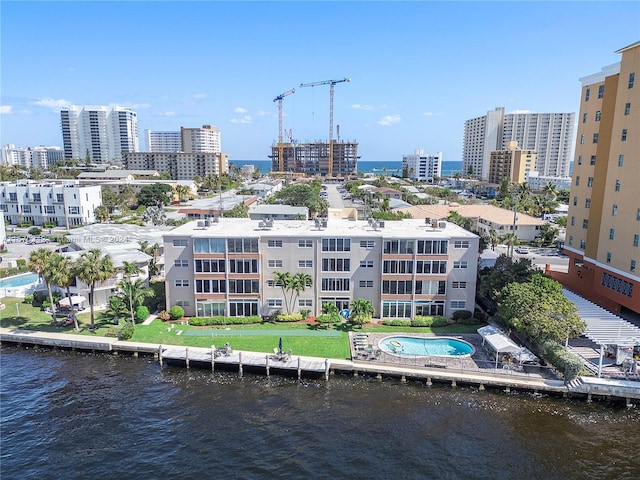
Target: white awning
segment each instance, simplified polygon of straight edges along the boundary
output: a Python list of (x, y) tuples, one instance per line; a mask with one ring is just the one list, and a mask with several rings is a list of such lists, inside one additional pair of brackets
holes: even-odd
[[(71, 304), (74, 305), (79, 305), (83, 303), (87, 299), (83, 296), (77, 295), (72, 295), (71, 298)], [(59, 305), (62, 306), (69, 306), (70, 304), (69, 297), (64, 297), (59, 301)]]
[(523, 347), (520, 347), (516, 344), (503, 332), (494, 326), (489, 325), (478, 329), (478, 333), (483, 337), (483, 342), (488, 342), (492, 349), (498, 353), (517, 353), (521, 351)]

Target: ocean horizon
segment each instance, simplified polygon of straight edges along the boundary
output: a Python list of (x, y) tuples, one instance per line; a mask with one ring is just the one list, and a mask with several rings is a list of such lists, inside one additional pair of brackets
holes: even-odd
[[(398, 173), (402, 173), (402, 161), (358, 161), (357, 167), (358, 173), (384, 173), (385, 171), (390, 174)], [(271, 160), (230, 160), (229, 163), (240, 167), (244, 165), (253, 165), (263, 173), (267, 173), (271, 172)], [(442, 176), (452, 176), (456, 173), (462, 173), (462, 160), (458, 161), (442, 161)]]

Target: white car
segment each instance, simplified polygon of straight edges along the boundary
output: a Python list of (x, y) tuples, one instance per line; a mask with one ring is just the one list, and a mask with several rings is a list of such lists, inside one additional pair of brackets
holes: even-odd
[(526, 247), (516, 247), (515, 250), (516, 253), (521, 254), (526, 254), (530, 253), (528, 248)]

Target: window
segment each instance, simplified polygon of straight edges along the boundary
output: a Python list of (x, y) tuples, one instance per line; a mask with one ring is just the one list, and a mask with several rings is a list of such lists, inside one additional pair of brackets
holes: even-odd
[(583, 219), (583, 223), (582, 227), (583, 229), (587, 229), (588, 227), (588, 219)]
[(226, 280), (203, 279), (205, 280), (197, 279), (195, 281), (196, 293), (226, 293)]
[(185, 280), (175, 280), (175, 284), (174, 282), (175, 287), (189, 287), (189, 280), (187, 279), (183, 279)]
[(313, 305), (313, 300), (311, 299), (298, 299), (298, 305), (301, 307), (312, 307)]
[(282, 240), (268, 240), (267, 245), (270, 248), (282, 248)]
[(625, 115), (630, 115), (631, 103), (629, 102), (625, 104), (624, 116)]
[[(437, 254), (446, 255), (448, 252), (448, 242), (443, 240), (417, 240), (417, 254), (439, 255)], [(456, 248), (462, 248), (461, 246)]]
[(10, 192), (9, 195), (9, 200), (15, 202), (17, 201), (17, 193), (13, 192)]
[(186, 239), (174, 239), (173, 242), (173, 246), (176, 247), (180, 247), (187, 246), (188, 244), (188, 240)]
[(55, 214), (55, 207), (53, 206), (45, 206), (44, 209), (44, 213), (47, 214)]
[[(230, 259), (229, 262), (229, 272), (232, 273), (244, 274), (249, 273), (258, 273), (258, 259)], [(282, 266), (282, 262), (280, 259), (280, 267)]]
[(402, 260), (398, 261), (394, 260), (385, 260), (383, 263), (383, 273), (392, 274), (408, 274), (413, 273), (413, 261), (406, 261)]
[(313, 261), (311, 260), (299, 260), (298, 263), (298, 267), (301, 268), (312, 268), (313, 266)]
[(260, 281), (256, 279), (253, 280), (249, 279), (236, 279), (234, 280), (229, 280), (229, 293), (243, 294), (252, 293), (259, 293), (259, 285)]
[(229, 300), (229, 316), (237, 317), (250, 316), (257, 316), (259, 311), (259, 304), (258, 300)]
[(347, 272), (350, 271), (350, 258), (322, 258), (322, 272), (337, 271), (343, 271)]
[(630, 263), (630, 271), (633, 272), (635, 271), (636, 267), (636, 262), (635, 260), (631, 260)]
[(69, 206), (68, 208), (69, 214), (80, 214), (80, 207), (78, 206)]
[(622, 132), (621, 137), (621, 141), (626, 141), (627, 139), (627, 129), (623, 129)]
[(610, 240), (614, 240), (615, 233), (615, 229), (611, 228), (609, 231), (609, 238)]
[(578, 158), (578, 165), (582, 165), (583, 161), (583, 159), (582, 155), (579, 155)]
[(281, 299), (267, 299), (267, 305), (270, 307), (282, 307), (283, 305), (283, 300)]
[(222, 316), (226, 315), (225, 302), (217, 302), (209, 300), (198, 301), (197, 299), (196, 304), (197, 317)]
[(218, 238), (194, 238), (194, 253), (225, 253), (226, 249), (225, 248), (226, 243), (224, 239)]
[(588, 114), (587, 113), (583, 113), (582, 123), (586, 123), (587, 121)]
[(460, 309), (465, 309), (466, 305), (466, 301), (462, 300), (452, 300), (450, 306), (451, 304), (451, 308)]
[(638, 208), (637, 213), (636, 220), (640, 221), (640, 208)]
[(174, 261), (174, 266), (177, 267), (188, 267), (188, 260), (184, 259), (177, 259), (175, 260)]
[(580, 176), (576, 176), (576, 181), (575, 185), (578, 186), (580, 185)]
[(585, 136), (586, 135), (582, 134), (580, 136), (580, 144), (584, 144), (585, 142)]
[(423, 315), (427, 316), (440, 315), (444, 315), (444, 301), (431, 301), (425, 302), (417, 301), (415, 302), (416, 306), (415, 315)]
[(591, 143), (596, 144), (598, 143), (599, 136), (599, 133), (594, 133), (593, 136), (593, 142)]
[(374, 248), (375, 244), (376, 243), (372, 240), (368, 240), (366, 241), (360, 241), (360, 247), (363, 248), (370, 249)]
[(590, 88), (586, 88), (585, 95), (585, 102), (588, 102), (590, 97)]
[(454, 269), (465, 269), (469, 266), (468, 265), (467, 261), (454, 261), (453, 266)]
[(455, 281), (457, 282), (452, 282), (452, 288), (457, 289), (463, 289), (467, 287), (467, 282), (463, 281)]
[(41, 200), (41, 194), (39, 193), (34, 193), (33, 196), (33, 201), (38, 202), (42, 201)]
[(619, 154), (618, 165), (620, 167), (622, 167), (624, 164), (624, 156), (622, 153), (620, 156)]
[(463, 249), (468, 249), (469, 247), (469, 241), (467, 240), (455, 240), (454, 243), (454, 248), (458, 249), (465, 248)]
[(569, 236), (569, 245), (573, 245), (573, 236)]
[(384, 240), (383, 253), (388, 254), (412, 254), (414, 251), (414, 244), (413, 240), (389, 240), (385, 241)]
[(611, 263), (611, 256), (612, 258), (611, 252), (607, 252), (606, 255), (606, 263)]
[(368, 261), (361, 261), (360, 263), (360, 267), (363, 268), (373, 268), (374, 266), (374, 261), (370, 260)]
[(56, 194), (56, 201), (59, 202), (64, 202), (64, 195), (62, 194)]
[(372, 288), (374, 283), (373, 280), (360, 280), (359, 283), (359, 287), (368, 288)]
[(313, 246), (313, 241), (309, 239), (304, 239), (306, 240), (299, 240), (298, 243), (298, 247), (301, 248), (312, 248)]
[(578, 201), (578, 197), (576, 196), (574, 196), (573, 199), (573, 205), (576, 206), (577, 206)]
[(189, 307), (190, 305), (190, 301), (186, 300), (178, 300), (177, 302), (176, 300), (176, 305), (183, 307)]
[(8, 205), (4, 204), (0, 204), (0, 211), (7, 212), (8, 212)]
[(413, 290), (413, 281), (388, 280), (383, 280), (382, 285), (382, 294), (411, 294)]
[(596, 155), (592, 155), (590, 159), (590, 165), (595, 165), (596, 161)]
[(282, 268), (283, 266), (283, 261), (281, 260), (268, 260), (268, 267), (271, 268)]
[(415, 293), (419, 295), (442, 295), (446, 294), (446, 281), (421, 281), (419, 280), (415, 282)]
[(572, 216), (570, 222), (571, 226), (574, 226), (575, 224), (575, 216)]
[(333, 251), (343, 251), (347, 252), (350, 251), (350, 239), (346, 238), (333, 238), (329, 239), (322, 239), (322, 252)]
[(590, 208), (591, 200), (592, 199), (588, 198), (585, 201), (585, 208)]
[(586, 242), (583, 238), (580, 242), (580, 248), (584, 250), (586, 247)]
[(447, 261), (416, 261), (416, 273), (421, 274), (446, 274), (447, 268)]
[(599, 99), (603, 98), (604, 92), (604, 85), (600, 85), (598, 91), (598, 97)]
[(601, 121), (601, 111), (599, 110), (595, 112), (595, 121), (597, 122)]
[(636, 247), (638, 247), (640, 243), (640, 235), (636, 234), (634, 234), (633, 242), (633, 246)]
[(229, 253), (258, 253), (258, 238), (236, 238), (234, 239), (227, 239), (227, 245)]
[(321, 283), (321, 291), (349, 291), (350, 283), (350, 278), (322, 278)]
[(195, 261), (195, 273), (221, 273), (226, 271), (226, 262), (222, 259), (217, 260), (201, 259), (203, 260), (197, 259)]
[(592, 187), (593, 185), (593, 177), (588, 177), (587, 187), (588, 185), (588, 187)]
[(618, 207), (615, 203), (612, 208), (612, 216), (617, 216)]
[(382, 308), (382, 318), (410, 318), (412, 314), (412, 301), (400, 301), (392, 300), (390, 301), (383, 301)]
[(23, 213), (31, 213), (31, 205), (21, 205), (21, 209)]
[(635, 76), (635, 72), (631, 72), (629, 75), (629, 77), (628, 88), (630, 89), (634, 87)]
[(618, 192), (620, 191), (621, 187), (621, 182), (618, 180), (616, 180), (615, 185), (615, 191)]

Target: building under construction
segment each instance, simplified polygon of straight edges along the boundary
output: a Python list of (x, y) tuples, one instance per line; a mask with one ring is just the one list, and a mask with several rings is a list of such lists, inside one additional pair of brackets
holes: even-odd
[[(309, 175), (316, 175), (334, 177), (346, 177), (357, 173), (358, 143), (352, 142), (332, 141), (333, 155), (331, 169), (329, 165), (329, 153), (330, 143), (317, 142), (301, 144), (285, 143), (280, 146), (276, 144), (271, 147), (272, 172), (290, 173), (301, 173)], [(282, 158), (279, 157), (282, 151)]]

